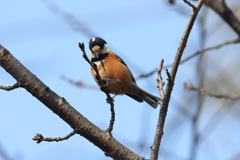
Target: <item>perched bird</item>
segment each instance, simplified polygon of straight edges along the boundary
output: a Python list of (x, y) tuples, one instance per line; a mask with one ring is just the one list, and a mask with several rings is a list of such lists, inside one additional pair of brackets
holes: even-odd
[[(91, 57), (91, 62), (96, 64), (99, 74), (101, 78), (102, 79), (106, 81), (106, 85), (104, 85), (109, 91), (111, 94), (120, 95), (125, 94), (130, 97), (139, 102), (143, 102), (144, 101), (146, 102), (154, 108), (157, 108), (158, 103), (161, 99), (145, 91), (138, 86), (131, 72), (124, 61), (117, 55), (115, 53), (111, 52), (106, 41), (101, 38), (97, 37), (95, 37), (90, 40), (89, 45)], [(95, 70), (91, 67), (91, 72), (95, 81), (99, 84), (98, 80), (96, 78), (96, 74)]]

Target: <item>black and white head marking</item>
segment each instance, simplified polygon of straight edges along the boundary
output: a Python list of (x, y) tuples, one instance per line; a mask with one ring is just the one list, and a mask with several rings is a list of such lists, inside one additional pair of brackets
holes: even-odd
[(97, 37), (92, 38), (89, 42), (89, 46), (90, 52), (92, 59), (92, 61), (98, 61), (102, 60), (107, 56), (110, 51), (110, 50), (106, 42), (106, 41), (101, 38)]

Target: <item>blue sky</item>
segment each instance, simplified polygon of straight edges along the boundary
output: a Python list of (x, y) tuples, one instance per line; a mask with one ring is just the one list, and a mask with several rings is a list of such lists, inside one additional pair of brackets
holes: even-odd
[[(16, 1), (11, 0), (1, 2), (0, 44), (9, 50), (15, 57), (48, 86), (59, 95), (64, 98), (75, 108), (88, 119), (102, 129), (107, 129), (110, 118), (109, 105), (105, 103), (105, 94), (100, 91), (77, 87), (63, 80), (60, 76), (65, 76), (75, 81), (82, 81), (87, 84), (96, 85), (90, 73), (90, 67), (82, 57), (77, 42), (85, 42), (87, 54), (89, 53), (88, 46), (89, 39), (93, 36), (99, 36), (107, 41), (111, 50), (123, 58), (135, 76), (150, 71), (158, 66), (161, 59), (165, 58), (165, 64), (172, 63), (181, 37), (187, 22), (190, 9), (183, 3), (178, 2), (186, 14), (180, 14), (176, 6), (171, 6), (164, 1), (149, 0), (113, 1), (104, 0), (100, 1), (95, 0), (83, 1), (53, 1), (49, 0), (35, 1)], [(18, 89), (8, 92), (0, 90), (1, 103), (0, 122), (0, 146), (11, 158), (25, 160), (56, 159), (60, 160), (71, 159), (108, 159), (101, 150), (84, 138), (77, 135), (73, 136), (67, 141), (37, 144), (31, 139), (36, 133), (40, 133), (47, 137), (55, 137), (64, 136), (72, 131), (70, 127), (24, 89)], [(156, 111), (145, 103), (139, 103), (126, 96), (116, 96), (115, 104), (116, 119), (113, 132), (114, 137), (135, 152), (145, 157), (149, 157), (149, 148), (152, 144), (159, 112), (159, 107)], [(169, 110), (162, 144), (163, 148), (162, 155), (174, 152), (176, 159), (186, 159), (189, 155), (190, 137), (189, 126), (178, 128), (172, 132), (172, 127), (180, 125), (173, 121), (174, 117), (183, 118), (172, 105), (182, 101), (178, 91), (183, 89), (183, 82), (187, 81), (192, 82), (197, 73), (193, 66), (196, 60), (192, 60), (180, 67)], [(199, 32), (198, 25), (195, 25), (184, 55), (186, 56), (199, 49)], [(159, 96), (156, 86), (156, 74), (146, 79), (137, 80), (138, 85), (145, 90)], [(76, 29), (76, 24), (69, 25), (65, 18), (67, 13), (72, 15), (88, 29), (88, 35)], [(10, 86), (16, 81), (0, 67), (0, 85)], [(139, 147), (139, 141), (147, 146), (142, 151)], [(170, 137), (165, 139), (166, 134)]]

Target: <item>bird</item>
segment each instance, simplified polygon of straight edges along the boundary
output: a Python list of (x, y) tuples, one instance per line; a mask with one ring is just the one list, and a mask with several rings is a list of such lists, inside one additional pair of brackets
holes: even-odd
[[(102, 80), (103, 80), (107, 83), (103, 86), (112, 94), (116, 94), (112, 97), (114, 97), (117, 95), (122, 95), (124, 94), (139, 102), (143, 102), (144, 101), (154, 108), (156, 109), (160, 100), (162, 100), (160, 98), (153, 95), (145, 91), (138, 86), (135, 79), (132, 74), (126, 63), (115, 53), (111, 51), (106, 41), (99, 37), (95, 37), (89, 40), (89, 46), (91, 57), (91, 63), (95, 63), (96, 66), (98, 70), (100, 76)], [(96, 78), (96, 74), (97, 74), (93, 68), (91, 68), (91, 72), (94, 79), (99, 86), (100, 84)]]

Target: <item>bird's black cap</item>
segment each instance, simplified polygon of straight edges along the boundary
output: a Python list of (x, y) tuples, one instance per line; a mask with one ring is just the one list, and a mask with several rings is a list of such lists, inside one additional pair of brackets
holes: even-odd
[(89, 42), (89, 48), (91, 51), (94, 46), (99, 46), (101, 50), (102, 49), (103, 49), (105, 44), (107, 44), (106, 41), (99, 37), (96, 37), (92, 38)]

